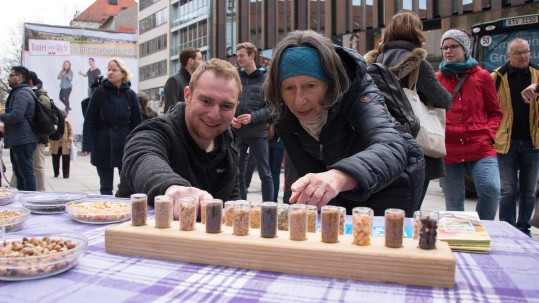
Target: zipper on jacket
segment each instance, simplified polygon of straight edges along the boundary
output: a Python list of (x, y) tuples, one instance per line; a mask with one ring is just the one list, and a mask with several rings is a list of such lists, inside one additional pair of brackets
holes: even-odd
[(324, 147), (323, 144), (320, 144), (320, 154), (319, 156), (320, 160), (324, 161), (322, 160), (324, 160), (323, 151)]

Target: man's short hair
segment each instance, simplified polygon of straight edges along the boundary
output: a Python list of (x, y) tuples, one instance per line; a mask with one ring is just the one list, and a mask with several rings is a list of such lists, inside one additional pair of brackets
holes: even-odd
[(190, 92), (193, 93), (195, 89), (197, 81), (204, 72), (208, 71), (212, 71), (218, 76), (224, 77), (226, 79), (233, 79), (237, 84), (239, 88), (239, 93), (238, 98), (242, 92), (242, 87), (240, 78), (236, 67), (227, 61), (216, 58), (213, 58), (200, 64), (199, 66), (193, 73), (190, 80), (189, 85)]
[(256, 57), (257, 49), (255, 45), (249, 42), (245, 42), (237, 44), (236, 48), (236, 52), (241, 49), (246, 49), (248, 55), (255, 54), (255, 58)]
[(29, 77), (30, 72), (26, 67), (22, 66), (15, 66), (10, 69), (14, 72), (14, 73), (22, 76), (24, 80), (22, 81), (25, 82), (29, 79)]
[(201, 52), (200, 49), (195, 48), (191, 47), (186, 47), (188, 48), (185, 48), (180, 52), (179, 59), (182, 66), (185, 67), (187, 64), (189, 59), (195, 59), (197, 55), (197, 53)]

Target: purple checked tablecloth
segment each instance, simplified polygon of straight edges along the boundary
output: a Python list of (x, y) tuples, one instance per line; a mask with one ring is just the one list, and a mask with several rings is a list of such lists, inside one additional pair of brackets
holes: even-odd
[(21, 232), (45, 232), (51, 230), (62, 230), (85, 234), (89, 240), (88, 250), (75, 267), (64, 273), (48, 278), (18, 282), (0, 282), (0, 302), (79, 302), (297, 302), (504, 302), (539, 302), (539, 243), (532, 240), (505, 222), (493, 221), (483, 221), (492, 239), (492, 251), (488, 254), (455, 253), (457, 265), (455, 287), (451, 289), (423, 287), (295, 275), (179, 262), (167, 261), (109, 254), (104, 251), (104, 231), (109, 225), (91, 225), (74, 222), (68, 214), (52, 215), (36, 215), (32, 214)]

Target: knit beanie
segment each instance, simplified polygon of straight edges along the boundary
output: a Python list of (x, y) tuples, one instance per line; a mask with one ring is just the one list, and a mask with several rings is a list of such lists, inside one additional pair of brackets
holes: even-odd
[(467, 54), (470, 54), (470, 40), (467, 34), (460, 30), (452, 29), (445, 32), (442, 37), (441, 40), (440, 46), (443, 47), (443, 43), (446, 39), (450, 38), (458, 42), (463, 48)]
[(311, 76), (327, 83), (330, 81), (321, 66), (321, 57), (319, 52), (315, 48), (304, 46), (294, 47), (288, 48), (282, 53), (279, 64), (279, 85), (287, 78), (300, 75), (306, 75)]

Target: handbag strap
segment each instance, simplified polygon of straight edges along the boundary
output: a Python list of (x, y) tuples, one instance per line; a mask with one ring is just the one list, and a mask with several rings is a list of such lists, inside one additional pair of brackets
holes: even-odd
[(451, 95), (451, 99), (452, 101), (462, 86), (464, 82), (469, 75), (468, 73), (464, 74), (463, 74), (456, 86)]

